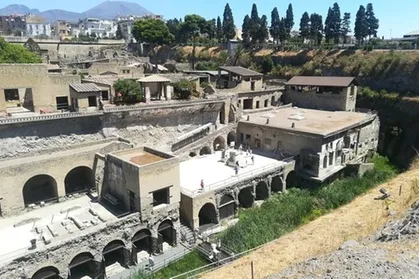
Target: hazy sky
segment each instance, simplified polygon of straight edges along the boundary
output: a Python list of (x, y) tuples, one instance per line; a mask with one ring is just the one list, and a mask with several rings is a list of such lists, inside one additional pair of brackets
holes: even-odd
[[(373, 3), (376, 14), (380, 21), (379, 36), (391, 37), (400, 37), (404, 34), (414, 30), (419, 30), (419, 15), (418, 17), (419, 4), (419, 0), (369, 0)], [(249, 13), (250, 14), (252, 4), (256, 3), (259, 11), (259, 15), (266, 14), (270, 20), (270, 13), (275, 6), (279, 8), (280, 16), (283, 16), (289, 3), (292, 3), (294, 10), (294, 15), (296, 24), (293, 28), (298, 29), (300, 19), (302, 14), (306, 11), (309, 13), (318, 13), (322, 15), (324, 20), (329, 6), (332, 6), (335, 1), (331, 0), (289, 0), (285, 1), (273, 0), (264, 0), (260, 1), (252, 0), (230, 0), (229, 3), (232, 9), (236, 26), (241, 26), (244, 16)], [(207, 18), (212, 18), (222, 15), (226, 1), (222, 0), (128, 0), (128, 1), (137, 3), (154, 13), (163, 15), (166, 19), (177, 17), (182, 17), (186, 14), (195, 13)], [(32, 8), (37, 8), (42, 11), (49, 9), (63, 9), (76, 12), (82, 12), (104, 1), (102, 0), (76, 0), (62, 1), (40, 0), (0, 0), (0, 6), (5, 6), (11, 4), (22, 4)], [(364, 2), (357, 0), (342, 0), (338, 2), (341, 8), (341, 13), (350, 12), (352, 17), (352, 23), (353, 25), (356, 13), (360, 5), (367, 6), (368, 0)]]

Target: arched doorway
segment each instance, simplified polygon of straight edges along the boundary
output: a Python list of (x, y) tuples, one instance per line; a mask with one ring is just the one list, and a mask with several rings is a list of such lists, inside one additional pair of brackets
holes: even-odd
[(267, 200), (269, 197), (269, 191), (268, 187), (266, 183), (262, 181), (261, 181), (257, 184), (256, 189), (256, 200), (260, 201), (263, 200)]
[(299, 185), (299, 180), (297, 175), (295, 171), (291, 171), (287, 176), (286, 181), (287, 188), (297, 188), (301, 185)]
[(215, 207), (212, 203), (207, 203), (203, 206), (202, 206), (200, 210), (198, 215), (199, 219), (199, 227), (206, 225), (217, 224), (216, 208)]
[(81, 166), (73, 169), (69, 172), (65, 178), (65, 190), (67, 195), (69, 194), (86, 191), (90, 189), (94, 188), (95, 178), (94, 180), (94, 175), (93, 171), (89, 167)]
[(171, 246), (175, 246), (176, 244), (176, 230), (174, 229), (172, 221), (169, 220), (165, 220), (159, 225), (158, 230), (158, 243), (160, 252), (163, 252), (163, 243), (167, 243)]
[(271, 184), (271, 188), (272, 192), (281, 192), (283, 187), (283, 183), (280, 176), (275, 176), (272, 180)]
[(214, 151), (222, 150), (226, 149), (226, 144), (225, 140), (222, 136), (218, 136), (214, 141), (213, 143), (213, 147)]
[(143, 229), (139, 231), (133, 236), (132, 241), (133, 244), (137, 250), (137, 253), (142, 251), (146, 251), (150, 253), (152, 251), (151, 238), (151, 234), (150, 230), (146, 229)]
[(126, 260), (125, 249), (125, 245), (123, 241), (121, 240), (115, 240), (108, 243), (103, 250), (102, 254), (104, 259), (105, 269), (106, 271), (106, 268), (117, 263), (122, 266), (126, 266), (127, 265)]
[(57, 184), (54, 178), (48, 175), (38, 175), (29, 179), (25, 184), (23, 188), (23, 194), (24, 202), (25, 206), (43, 201), (47, 202), (55, 200), (54, 201), (58, 199), (57, 188)]
[(69, 265), (69, 274), (68, 279), (79, 279), (88, 277), (92, 278), (96, 278), (95, 277), (96, 264), (94, 260), (94, 256), (89, 252), (85, 252), (79, 254), (73, 258)]
[(219, 212), (220, 220), (225, 219), (231, 217), (235, 215), (236, 208), (236, 204), (234, 198), (230, 195), (226, 195), (222, 196), (220, 201)]
[(232, 131), (228, 134), (227, 139), (227, 143), (229, 147), (232, 142), (236, 142), (236, 132)]
[(189, 157), (191, 157), (192, 158), (197, 156), (197, 153), (195, 152), (190, 152)]
[(271, 106), (275, 106), (276, 105), (275, 96), (272, 96), (271, 99)]
[(200, 156), (207, 155), (211, 154), (212, 152), (211, 153), (211, 148), (207, 146), (204, 146), (200, 151)]
[(32, 279), (58, 279), (62, 278), (59, 276), (59, 270), (56, 268), (52, 266), (47, 266), (49, 267), (45, 267), (37, 271), (31, 278)]
[(252, 187), (248, 187), (241, 190), (238, 197), (240, 206), (244, 208), (250, 208), (253, 206), (254, 202), (254, 198), (253, 194)]

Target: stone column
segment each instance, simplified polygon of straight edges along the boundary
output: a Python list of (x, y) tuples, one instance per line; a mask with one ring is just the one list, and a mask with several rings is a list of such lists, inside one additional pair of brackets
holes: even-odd
[(167, 88), (168, 84), (165, 83), (161, 86), (163, 86), (164, 97), (167, 101), (168, 99), (168, 97), (167, 94), (168, 96), (167, 91), (168, 91)]
[(280, 177), (280, 178), (282, 182), (282, 192), (285, 193), (287, 191), (286, 186), (286, 180), (282, 177)]
[(146, 103), (150, 102), (151, 98), (150, 88), (147, 86), (145, 86), (145, 99)]
[(152, 254), (155, 254), (159, 252), (158, 249), (158, 238), (152, 237), (151, 240), (151, 248)]

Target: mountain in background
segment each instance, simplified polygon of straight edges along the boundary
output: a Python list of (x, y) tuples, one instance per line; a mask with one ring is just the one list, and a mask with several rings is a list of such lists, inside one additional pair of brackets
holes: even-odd
[(57, 20), (64, 20), (72, 22), (76, 22), (79, 20), (87, 17), (105, 19), (114, 19), (119, 16), (137, 15), (141, 16), (142, 15), (153, 14), (143, 7), (136, 3), (120, 1), (106, 1), (82, 13), (79, 13), (56, 9), (41, 12), (37, 9), (30, 9), (26, 6), (13, 4), (0, 9), (0, 15), (21, 14), (25, 14), (30, 13), (44, 17), (46, 21), (51, 23)]

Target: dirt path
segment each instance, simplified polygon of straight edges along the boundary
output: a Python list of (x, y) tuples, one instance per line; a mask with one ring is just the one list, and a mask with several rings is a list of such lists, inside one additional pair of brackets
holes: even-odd
[[(399, 175), (389, 182), (374, 188), (366, 194), (358, 198), (351, 203), (329, 214), (315, 220), (297, 230), (274, 241), (225, 267), (202, 276), (202, 278), (226, 279), (230, 278), (251, 279), (251, 262), (254, 262), (254, 278), (261, 278), (278, 273), (288, 266), (336, 250), (346, 241), (352, 239), (358, 240), (373, 233), (387, 222), (391, 218), (399, 218), (408, 208), (415, 199), (419, 197), (419, 192), (415, 193), (414, 188), (418, 187), (419, 167)], [(385, 187), (392, 195), (391, 202), (373, 200), (380, 195), (378, 189)], [(387, 206), (392, 211), (399, 212), (393, 217), (388, 217)], [(399, 191), (402, 184), (402, 193), (399, 197)]]

